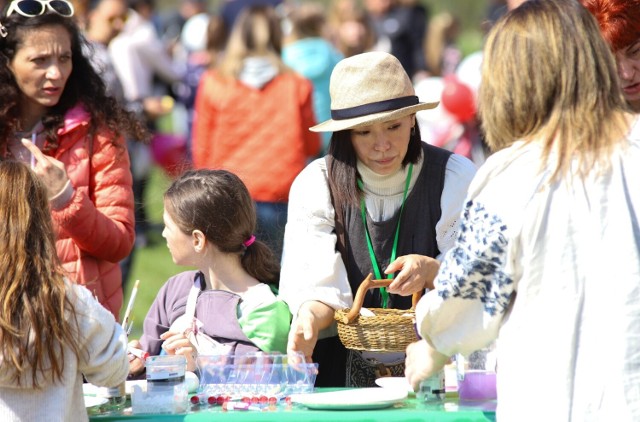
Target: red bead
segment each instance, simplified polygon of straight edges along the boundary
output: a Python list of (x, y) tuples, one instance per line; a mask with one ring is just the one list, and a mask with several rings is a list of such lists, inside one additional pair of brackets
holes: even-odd
[(259, 399), (259, 403), (264, 404), (268, 402), (268, 398), (265, 396), (261, 396)]
[(253, 396), (251, 399), (251, 403), (256, 404), (259, 402), (259, 398), (257, 396)]
[(242, 397), (241, 401), (244, 403), (250, 403), (251, 401), (251, 399), (250, 398), (245, 396), (246, 397)]
[(285, 398), (285, 402), (288, 404), (291, 404), (292, 400), (290, 396), (288, 396)]
[(220, 396), (218, 397), (217, 397), (216, 401), (218, 405), (221, 405), (226, 401), (224, 396)]
[(216, 397), (214, 396), (209, 396), (207, 400), (208, 404), (213, 405), (217, 404), (216, 403)]
[(195, 395), (191, 397), (190, 400), (192, 404), (199, 404), (200, 402), (199, 396)]
[(268, 401), (270, 404), (274, 404), (277, 403), (277, 398), (275, 397), (270, 397), (268, 400)]

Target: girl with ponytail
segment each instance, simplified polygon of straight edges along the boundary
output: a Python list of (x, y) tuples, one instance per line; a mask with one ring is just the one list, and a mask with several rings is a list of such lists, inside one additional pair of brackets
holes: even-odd
[[(255, 238), (256, 224), (255, 206), (244, 183), (236, 175), (224, 170), (200, 169), (186, 172), (173, 182), (164, 196), (164, 229), (163, 233), (174, 262), (179, 265), (195, 267), (196, 270), (186, 271), (170, 278), (160, 290), (145, 319), (142, 338), (131, 345), (155, 355), (162, 353), (185, 355), (189, 369), (193, 371), (197, 354), (243, 353), (259, 351), (272, 352), (285, 352), (290, 320), (288, 306), (276, 296), (279, 277), (279, 265), (272, 251), (259, 239)], [(137, 375), (143, 368), (143, 362), (136, 358), (131, 363), (131, 375)]]

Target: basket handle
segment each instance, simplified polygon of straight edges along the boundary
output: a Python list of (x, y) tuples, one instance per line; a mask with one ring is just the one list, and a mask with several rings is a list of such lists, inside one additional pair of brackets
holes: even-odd
[[(363, 282), (359, 286), (354, 299), (352, 307), (348, 313), (342, 317), (342, 323), (347, 324), (351, 323), (359, 316), (364, 300), (366, 292), (371, 288), (388, 287), (393, 281), (393, 279), (373, 279), (373, 276), (370, 272)], [(422, 294), (422, 290), (421, 290), (413, 294), (412, 299), (412, 309), (414, 309)]]

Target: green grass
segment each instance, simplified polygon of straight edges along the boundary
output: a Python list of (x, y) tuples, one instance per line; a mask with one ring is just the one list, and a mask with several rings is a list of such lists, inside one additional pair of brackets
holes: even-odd
[(480, 30), (471, 29), (462, 32), (458, 38), (457, 45), (465, 58), (468, 55), (477, 51), (482, 50), (483, 46), (483, 36)]
[(129, 277), (125, 289), (125, 296), (121, 316), (123, 317), (135, 280), (141, 280), (131, 316), (133, 320), (133, 327), (130, 339), (138, 339), (142, 333), (142, 326), (145, 317), (160, 288), (170, 276), (187, 269), (174, 264), (164, 239), (161, 235), (162, 227), (163, 195), (171, 181), (160, 168), (154, 167), (145, 195), (147, 214), (151, 227), (148, 234), (149, 242), (148, 246), (137, 250)]

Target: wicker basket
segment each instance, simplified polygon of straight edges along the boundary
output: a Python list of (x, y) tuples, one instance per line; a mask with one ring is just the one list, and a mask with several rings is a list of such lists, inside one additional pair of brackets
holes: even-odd
[(389, 352), (404, 352), (409, 344), (418, 340), (414, 326), (415, 322), (415, 306), (422, 293), (414, 293), (412, 300), (412, 308), (408, 310), (373, 308), (369, 309), (376, 315), (372, 316), (360, 316), (360, 310), (364, 301), (364, 297), (368, 289), (389, 286), (393, 280), (373, 280), (371, 273), (359, 286), (355, 296), (353, 307), (335, 311), (334, 317), (337, 323), (339, 338), (346, 348), (364, 351)]

